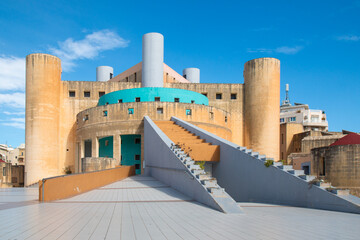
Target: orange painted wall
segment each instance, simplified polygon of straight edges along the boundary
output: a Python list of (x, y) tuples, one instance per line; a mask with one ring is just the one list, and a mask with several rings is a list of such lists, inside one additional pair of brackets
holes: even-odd
[(97, 188), (128, 177), (134, 175), (135, 175), (135, 166), (123, 166), (121, 167), (113, 168), (100, 171), (79, 174), (59, 176), (54, 178), (46, 179), (44, 181), (39, 181), (39, 201), (47, 202), (66, 198), (74, 196)]

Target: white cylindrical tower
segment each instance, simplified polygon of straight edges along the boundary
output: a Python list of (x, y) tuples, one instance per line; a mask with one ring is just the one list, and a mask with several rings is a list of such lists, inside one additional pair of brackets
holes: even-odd
[(163, 87), (163, 72), (164, 50), (164, 39), (162, 34), (158, 33), (148, 33), (143, 35), (142, 63), (142, 87)]
[(96, 68), (96, 81), (103, 81), (101, 82), (107, 81), (113, 77), (113, 68), (109, 66), (100, 66)]
[(192, 83), (200, 83), (200, 69), (196, 68), (187, 68), (183, 70), (183, 77), (190, 81)]

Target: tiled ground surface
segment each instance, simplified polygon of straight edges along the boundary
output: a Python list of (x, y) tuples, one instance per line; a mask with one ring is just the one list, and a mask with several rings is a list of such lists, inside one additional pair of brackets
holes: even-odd
[(36, 188), (30, 189), (1, 189), (0, 194), (0, 216), (1, 222), (0, 239), (164, 239), (360, 239), (360, 215), (300, 208), (286, 207), (271, 205), (242, 203), (245, 214), (224, 214), (192, 201), (187, 197), (157, 181), (148, 177), (136, 176), (87, 193), (68, 199), (51, 203), (36, 204), (37, 193)]

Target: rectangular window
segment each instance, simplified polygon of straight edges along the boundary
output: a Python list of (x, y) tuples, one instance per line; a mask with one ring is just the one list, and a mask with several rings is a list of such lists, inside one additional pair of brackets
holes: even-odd
[(134, 76), (135, 82), (137, 82), (136, 78), (137, 76), (136, 72), (135, 71)]
[(128, 108), (128, 114), (134, 114), (134, 109), (132, 108)]
[(191, 115), (191, 109), (186, 109), (186, 115)]
[(281, 134), (281, 144), (284, 144), (284, 134)]
[(108, 113), (107, 110), (103, 111), (103, 115), (105, 118), (108, 114)]
[(163, 108), (157, 108), (157, 113), (159, 114), (163, 114)]
[(212, 112), (210, 112), (210, 119), (213, 119), (214, 117), (214, 113)]
[(85, 115), (83, 119), (83, 121), (85, 121), (89, 120), (89, 115)]
[(119, 98), (118, 103), (122, 103), (123, 101), (124, 100), (120, 99)]
[(295, 122), (296, 121), (296, 117), (291, 117), (290, 120), (290, 122)]
[(84, 97), (90, 97), (90, 91), (84, 91)]
[(216, 99), (220, 100), (221, 98), (222, 100), (222, 94), (221, 93), (217, 93), (216, 95)]
[(3, 167), (3, 176), (7, 176), (6, 171), (6, 167)]
[(154, 100), (159, 102), (160, 101), (160, 97), (155, 97), (155, 99)]
[(207, 93), (202, 93), (202, 96), (203, 94), (206, 98), (207, 97)]
[(280, 118), (280, 123), (283, 123), (284, 122), (284, 118)]
[(180, 99), (178, 98), (174, 98), (174, 102), (180, 102)]
[(69, 97), (75, 97), (76, 96), (75, 91), (69, 91)]
[(140, 155), (135, 155), (135, 160), (140, 160)]
[(104, 94), (105, 96), (105, 92), (104, 91), (100, 91), (99, 94), (99, 98), (103, 96)]
[(114, 78), (113, 77), (113, 73), (110, 73), (110, 79)]
[(237, 94), (232, 93), (231, 96), (231, 100), (233, 100), (237, 99)]
[(136, 97), (135, 100), (135, 102), (140, 102), (140, 97)]
[(139, 138), (135, 138), (135, 144), (141, 144), (141, 139)]
[(140, 164), (135, 164), (135, 169), (138, 170), (140, 169)]

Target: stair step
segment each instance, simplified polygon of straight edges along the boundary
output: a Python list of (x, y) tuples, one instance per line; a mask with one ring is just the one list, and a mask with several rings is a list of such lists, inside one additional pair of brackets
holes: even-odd
[(201, 180), (201, 183), (207, 188), (215, 187), (219, 187), (217, 184), (217, 183), (216, 179), (209, 179), (207, 180)]
[(186, 166), (188, 167), (186, 168), (189, 168), (189, 170), (201, 170), (201, 167), (199, 165), (195, 164), (190, 164)]
[(260, 156), (259, 155), (259, 153), (257, 152), (253, 152), (252, 151), (251, 156), (256, 157)]
[(305, 175), (301, 175), (297, 176), (308, 182), (313, 180), (317, 177), (316, 176), (308, 175), (303, 174)]
[(281, 165), (277, 167), (285, 171), (292, 170), (293, 170), (293, 169), (292, 165)]
[(252, 153), (252, 150), (250, 149), (245, 149), (245, 153), (250, 154)]
[(318, 182), (314, 185), (316, 185), (321, 188), (330, 188), (331, 187), (331, 183), (327, 182)]
[(259, 155), (258, 158), (259, 159), (263, 161), (267, 160), (266, 159), (266, 155)]
[(195, 169), (191, 170), (191, 172), (195, 175), (201, 174), (206, 172), (203, 171), (205, 170), (199, 169), (200, 170)]
[(334, 189), (336, 190), (332, 190), (331, 192), (337, 195), (345, 196), (350, 194), (350, 191), (347, 189)]
[(288, 173), (295, 175), (295, 176), (304, 175), (304, 170), (288, 170)]
[(278, 167), (283, 166), (283, 163), (281, 162), (275, 162), (274, 161), (273, 166)]
[(224, 191), (225, 192), (223, 188), (217, 187), (208, 187), (207, 189), (209, 193), (213, 194), (214, 195), (224, 195)]
[(246, 147), (239, 147), (241, 146), (237, 147), (237, 149), (241, 151), (245, 151), (246, 149)]
[(202, 173), (200, 174), (196, 174), (196, 178), (200, 180), (200, 181), (203, 180), (207, 180), (214, 179), (210, 176), (211, 175), (206, 173)]

